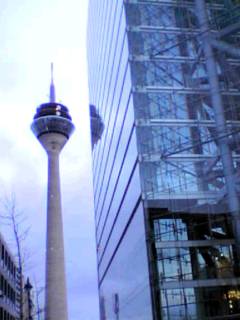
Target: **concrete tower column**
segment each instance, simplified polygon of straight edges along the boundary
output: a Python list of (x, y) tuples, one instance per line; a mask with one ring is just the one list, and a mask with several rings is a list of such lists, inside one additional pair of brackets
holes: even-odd
[(46, 258), (46, 273), (45, 314), (45, 320), (55, 320), (59, 319), (63, 320), (67, 320), (67, 306), (66, 283), (65, 276), (64, 253), (63, 225), (62, 218), (60, 182), (59, 167), (59, 155), (63, 147), (67, 141), (67, 139), (64, 135), (56, 133), (49, 133), (41, 136), (39, 139), (47, 153), (48, 157), (48, 180), (47, 203), (47, 232), (46, 249), (47, 253)]
[(59, 172), (59, 156), (62, 149), (68, 140), (74, 130), (74, 126), (67, 107), (62, 104), (55, 102), (55, 89), (53, 81), (53, 65), (51, 66), (52, 76), (50, 90), (50, 102), (44, 103), (38, 107), (31, 126), (33, 132), (44, 148), (48, 156), (48, 179), (47, 202), (47, 222), (46, 245), (46, 267), (45, 320), (68, 320), (67, 303), (66, 279), (65, 272), (64, 247), (63, 227), (61, 203), (60, 177)]

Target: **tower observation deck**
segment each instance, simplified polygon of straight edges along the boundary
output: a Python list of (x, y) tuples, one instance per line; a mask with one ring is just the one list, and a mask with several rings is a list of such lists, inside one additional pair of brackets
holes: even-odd
[(42, 104), (38, 107), (31, 126), (33, 132), (47, 153), (48, 159), (48, 178), (47, 201), (47, 223), (46, 246), (46, 274), (45, 313), (45, 320), (68, 320), (67, 308), (66, 285), (65, 273), (63, 229), (61, 202), (60, 180), (59, 169), (59, 155), (62, 149), (68, 140), (74, 129), (71, 117), (66, 106), (59, 103), (55, 102), (55, 90), (52, 77), (50, 89), (50, 102)]
[(92, 148), (94, 148), (94, 145), (100, 140), (104, 129), (104, 125), (102, 120), (95, 106), (91, 104), (90, 105), (90, 116), (91, 130), (91, 134)]
[(63, 134), (67, 138), (69, 138), (72, 132), (73, 128), (72, 120), (69, 114), (67, 107), (59, 103), (53, 102), (49, 102), (40, 105), (37, 109), (36, 115), (34, 117), (34, 121), (31, 128), (38, 139), (42, 134), (52, 133), (56, 133)]

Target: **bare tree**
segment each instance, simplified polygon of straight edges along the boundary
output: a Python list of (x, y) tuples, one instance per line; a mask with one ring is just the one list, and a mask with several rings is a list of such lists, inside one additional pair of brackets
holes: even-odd
[(41, 296), (45, 291), (45, 286), (39, 287), (37, 283), (36, 279), (34, 279), (34, 288), (35, 306), (35, 311), (34, 315), (36, 315), (37, 319), (37, 320), (41, 320), (43, 315), (45, 311), (45, 309), (42, 305), (41, 300), (42, 302)]
[(24, 304), (24, 280), (23, 276), (24, 266), (27, 258), (26, 251), (24, 248), (24, 241), (25, 241), (30, 229), (29, 227), (26, 227), (26, 218), (23, 212), (17, 208), (16, 202), (16, 198), (14, 194), (10, 194), (12, 195), (1, 200), (0, 200), (2, 207), (2, 211), (0, 217), (5, 225), (10, 228), (12, 235), (12, 240), (14, 245), (19, 274), (19, 285), (20, 289), (19, 296), (20, 320), (24, 320), (24, 314), (23, 310)]

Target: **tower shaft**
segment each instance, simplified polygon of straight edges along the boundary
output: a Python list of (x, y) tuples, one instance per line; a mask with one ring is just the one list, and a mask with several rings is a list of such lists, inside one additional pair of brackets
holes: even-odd
[(46, 283), (45, 306), (46, 307), (45, 316), (45, 320), (68, 320), (67, 311), (67, 304), (66, 285), (65, 274), (64, 251), (63, 224), (62, 220), (61, 197), (59, 167), (59, 155), (62, 148), (68, 139), (64, 136), (56, 133), (43, 134), (39, 139), (46, 151), (48, 156), (48, 181), (47, 204), (47, 237), (46, 248), (47, 252), (46, 261)]

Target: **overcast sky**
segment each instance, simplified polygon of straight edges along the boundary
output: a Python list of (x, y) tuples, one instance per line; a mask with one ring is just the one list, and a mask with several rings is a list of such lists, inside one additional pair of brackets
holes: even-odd
[(56, 91), (57, 99), (69, 107), (76, 130), (61, 154), (61, 174), (67, 277), (68, 287), (69, 320), (98, 320), (98, 300), (96, 288), (96, 273), (95, 240), (92, 197), (92, 188), (88, 109), (88, 99), (86, 47), (87, 0), (43, 0), (39, 1), (27, 0), (0, 0), (0, 6), (0, 143), (1, 147), (0, 168), (0, 190), (2, 195), (11, 192), (15, 192), (19, 208), (23, 210), (28, 218), (28, 224), (32, 226), (27, 245), (31, 255), (27, 273), (36, 278), (39, 286), (43, 285), (44, 278), (45, 254), (46, 191), (47, 175), (47, 159), (44, 151), (30, 130), (30, 125), (37, 106), (48, 100), (48, 94), (50, 78), (50, 62), (54, 61)]

